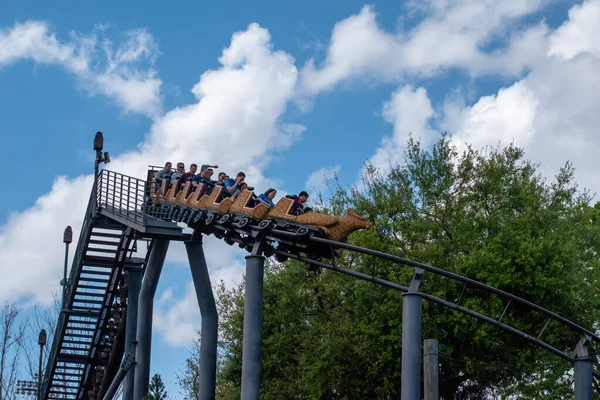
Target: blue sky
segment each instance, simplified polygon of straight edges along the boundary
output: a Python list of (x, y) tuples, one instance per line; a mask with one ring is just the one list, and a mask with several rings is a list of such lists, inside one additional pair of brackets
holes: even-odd
[[(467, 142), (479, 146), (516, 141), (549, 177), (567, 160), (574, 160), (581, 185), (597, 192), (598, 178), (595, 156), (600, 140), (594, 132), (600, 121), (593, 104), (598, 104), (600, 55), (600, 0), (456, 1), (359, 2), (351, 0), (325, 3), (312, 1), (291, 4), (273, 1), (252, 2), (120, 3), (109, 1), (93, 3), (3, 2), (0, 8), (0, 118), (3, 124), (3, 170), (25, 170), (25, 174), (11, 175), (0, 202), (0, 272), (11, 277), (0, 286), (0, 299), (46, 305), (60, 278), (62, 265), (62, 230), (69, 223), (78, 235), (93, 170), (92, 138), (97, 129), (105, 133), (105, 147), (116, 159), (108, 168), (142, 177), (147, 164), (162, 164), (164, 160), (219, 164), (230, 173), (243, 168), (259, 191), (274, 185), (284, 193), (319, 187), (325, 175), (337, 170), (344, 185), (356, 182), (361, 167), (367, 159), (383, 169), (400, 160), (408, 132), (430, 144), (439, 131), (448, 131), (459, 149)], [(158, 292), (154, 335), (153, 372), (161, 372), (171, 392), (177, 394), (174, 373), (183, 363), (198, 318), (183, 247), (173, 244)], [(214, 279), (240, 280), (243, 252), (228, 252), (216, 242), (208, 253)]]

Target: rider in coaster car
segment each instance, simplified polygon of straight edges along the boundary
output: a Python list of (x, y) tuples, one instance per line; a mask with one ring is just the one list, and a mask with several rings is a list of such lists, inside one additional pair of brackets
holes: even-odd
[(229, 177), (225, 172), (221, 172), (218, 174), (218, 178), (216, 182), (216, 185), (223, 185), (225, 180), (230, 178)]
[(240, 188), (242, 183), (243, 183), (246, 176), (244, 172), (239, 172), (236, 176), (235, 180), (231, 178), (225, 180), (224, 183), (223, 197), (230, 197), (234, 200), (240, 192)]
[(274, 188), (270, 188), (262, 194), (260, 194), (257, 198), (257, 200), (267, 205), (271, 208), (275, 207), (274, 206), (273, 200), (277, 192)]
[(197, 170), (197, 163), (196, 165), (195, 163), (190, 165), (190, 171), (183, 174), (179, 179), (179, 183), (182, 188), (185, 185), (187, 181), (192, 179), (194, 177)]
[(255, 206), (257, 202), (257, 198), (253, 191), (255, 187), (248, 186), (247, 182), (242, 182), (239, 187), (239, 192), (246, 190), (252, 191), (251, 196), (246, 203), (246, 207), (250, 207), (251, 208), (255, 207)]
[(309, 195), (306, 191), (302, 191), (297, 195), (287, 195), (286, 197), (294, 199), (294, 202), (291, 210), (289, 214), (297, 216), (312, 211), (312, 208), (304, 206), (309, 197)]
[(175, 187), (175, 191), (179, 191), (179, 186), (178, 181), (185, 172), (185, 164), (182, 162), (178, 162), (177, 165), (177, 169), (171, 176), (171, 186), (176, 185)]
[(199, 185), (203, 183), (208, 186), (207, 194), (211, 192), (216, 182), (210, 179), (214, 172), (212, 168), (207, 165), (203, 165), (200, 174), (196, 175), (192, 178), (192, 182), (193, 190), (195, 190)]
[(166, 162), (164, 168), (154, 174), (154, 178), (156, 182), (158, 188), (160, 188), (163, 180), (167, 180), (167, 189), (170, 185), (171, 177), (174, 172), (171, 168), (172, 167), (172, 163), (170, 162)]

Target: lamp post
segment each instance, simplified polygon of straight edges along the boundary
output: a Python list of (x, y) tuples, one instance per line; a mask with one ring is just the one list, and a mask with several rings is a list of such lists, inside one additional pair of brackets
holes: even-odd
[(44, 328), (40, 332), (39, 336), (38, 343), (40, 346), (39, 370), (38, 373), (38, 399), (40, 400), (43, 398), (42, 391), (42, 386), (43, 378), (42, 371), (43, 349), (47, 342), (47, 334)]
[[(99, 166), (102, 163), (110, 163), (110, 156), (108, 152), (102, 153), (103, 147), (103, 136), (102, 132), (98, 131), (95, 136), (93, 144), (94, 151), (96, 151), (96, 155), (94, 167), (94, 186), (93, 190), (95, 198), (97, 202), (97, 182), (98, 178)], [(95, 215), (95, 210), (96, 206), (94, 206), (93, 212)], [(94, 203), (95, 205), (98, 203)]]
[(64, 270), (63, 279), (61, 283), (63, 287), (63, 308), (67, 307), (66, 306), (66, 298), (67, 292), (69, 285), (67, 278), (68, 259), (68, 255), (69, 245), (72, 242), (73, 236), (72, 228), (68, 225), (65, 229), (63, 236), (63, 243), (65, 243), (65, 251), (64, 266)]

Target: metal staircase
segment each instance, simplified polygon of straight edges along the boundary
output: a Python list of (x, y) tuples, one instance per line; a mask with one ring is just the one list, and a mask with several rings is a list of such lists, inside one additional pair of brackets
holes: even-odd
[[(142, 212), (146, 182), (135, 178), (103, 171), (98, 178), (91, 195), (70, 272), (65, 300), (60, 314), (42, 384), (42, 399), (96, 399), (106, 374), (110, 375), (107, 367), (127, 305), (127, 284), (124, 274), (125, 267), (144, 268), (156, 235), (182, 239), (182, 229), (175, 224), (146, 216)], [(115, 355), (119, 360), (123, 356), (122, 352)], [(137, 246), (141, 240), (143, 245)]]

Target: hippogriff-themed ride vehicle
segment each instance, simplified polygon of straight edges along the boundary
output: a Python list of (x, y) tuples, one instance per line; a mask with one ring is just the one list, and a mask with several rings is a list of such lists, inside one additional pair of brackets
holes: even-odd
[(207, 183), (201, 183), (194, 191), (189, 180), (179, 191), (174, 186), (167, 189), (166, 180), (158, 187), (153, 178), (154, 171), (149, 169), (147, 182), (149, 189), (146, 213), (159, 218), (184, 223), (197, 232), (208, 235), (212, 234), (230, 245), (236, 244), (251, 252), (257, 235), (262, 234), (264, 246), (262, 250), (265, 256), (272, 256), (277, 248), (276, 260), (283, 262), (288, 258), (280, 253), (304, 254), (311, 259), (329, 259), (335, 256), (331, 246), (313, 241), (305, 240), (312, 237), (327, 239), (339, 242), (345, 242), (351, 233), (360, 229), (370, 229), (371, 223), (349, 208), (344, 216), (334, 216), (311, 211), (298, 215), (291, 215), (295, 199), (291, 196), (282, 197), (272, 208), (261, 202), (256, 201), (253, 192), (249, 190), (242, 190), (235, 199), (223, 196), (224, 186), (216, 185), (211, 188)]

